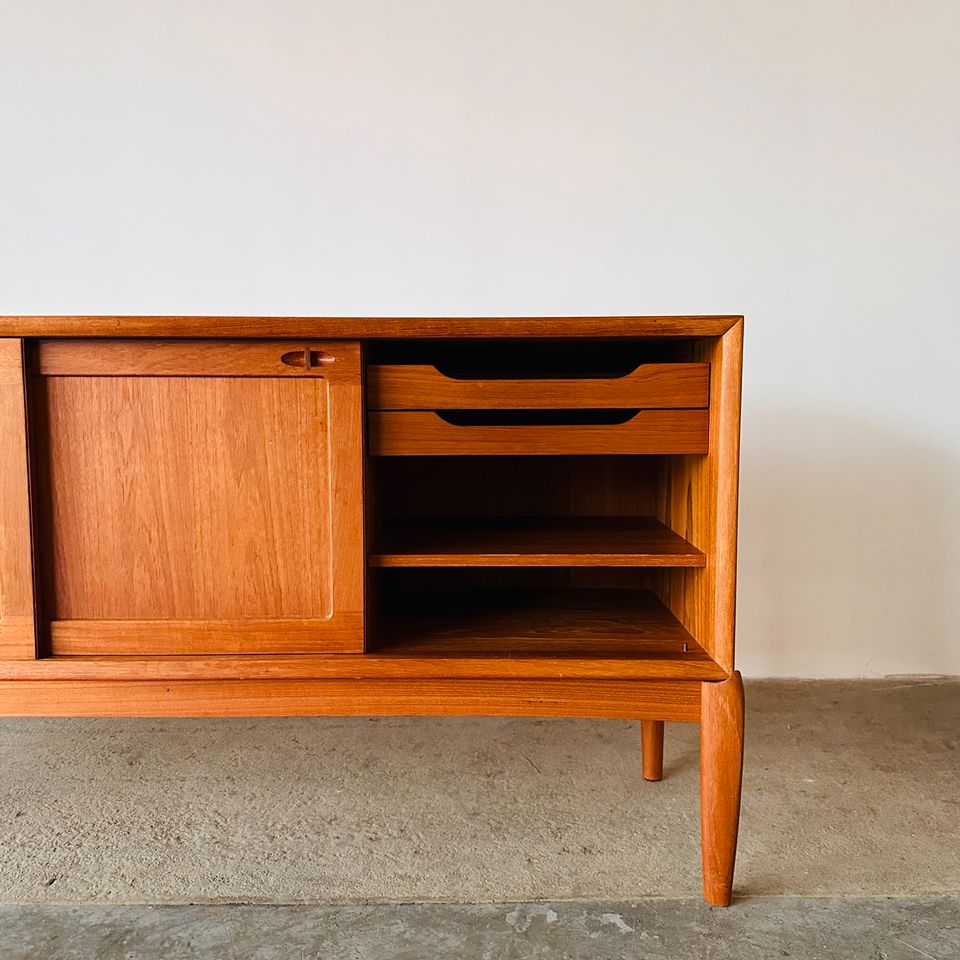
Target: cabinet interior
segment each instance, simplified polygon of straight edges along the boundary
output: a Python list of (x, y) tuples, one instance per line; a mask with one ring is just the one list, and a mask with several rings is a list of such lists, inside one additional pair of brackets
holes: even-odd
[[(704, 661), (691, 670), (709, 669), (715, 584), (713, 472), (708, 454), (551, 453), (579, 429), (616, 429), (642, 410), (679, 413), (694, 395), (705, 424), (711, 340), (650, 338), (641, 340), (471, 341), (379, 341), (363, 345), (320, 344), (304, 356), (337, 356), (329, 368), (293, 367), (289, 342), (251, 343), (241, 348), (214, 342), (41, 342), (32, 350), (29, 400), (41, 650), (44, 655), (149, 655), (340, 652), (443, 658), (491, 657), (495, 659), (574, 657), (612, 662), (645, 657)], [(379, 412), (361, 392), (364, 373), (398, 367), (435, 370), (395, 402), (401, 418), (418, 403), (466, 431), (450, 441), (465, 451), (456, 455), (377, 455), (364, 445), (361, 417)], [(617, 407), (651, 389), (644, 364), (659, 365), (677, 393), (657, 387), (663, 406)], [(473, 436), (495, 436), (495, 455), (472, 455)], [(629, 376), (612, 399), (598, 383)], [(677, 380), (694, 367), (700, 393)], [(345, 510), (344, 490), (354, 490), (356, 509)], [(669, 449), (678, 434), (669, 426), (662, 441)], [(537, 439), (538, 448), (524, 453), (526, 437)], [(469, 409), (457, 408), (457, 396), (469, 397)], [(410, 427), (412, 449), (422, 441)]]
[[(708, 657), (698, 635), (697, 610), (706, 604), (710, 587), (708, 526), (693, 515), (694, 465), (702, 456), (602, 456), (384, 457), (370, 460), (370, 483), (374, 506), (369, 535), (371, 617), (368, 621), (368, 649), (466, 656), (527, 656), (642, 657), (657, 651), (666, 655)], [(690, 485), (680, 510), (673, 508), (678, 477)]]
[[(652, 655), (709, 657), (710, 638), (709, 608), (715, 583), (711, 555), (715, 519), (708, 495), (712, 478), (705, 455), (544, 454), (542, 446), (530, 454), (372, 456), (368, 465), (371, 508), (368, 535), (369, 584), (368, 649), (452, 655), (638, 657)], [(562, 383), (629, 377), (643, 364), (711, 362), (713, 345), (706, 339), (647, 339), (640, 340), (474, 341), (470, 342), (392, 341), (370, 346), (367, 364), (430, 367), (449, 379), (489, 381), (495, 402), (485, 409), (482, 394), (470, 392), (471, 409), (456, 409), (456, 387), (444, 393), (447, 405), (436, 414), (451, 425), (525, 427), (627, 423), (638, 411), (637, 407), (590, 408), (581, 391), (567, 407)], [(539, 379), (552, 381), (549, 403), (533, 402), (539, 409), (513, 409), (493, 383), (510, 379), (534, 384)], [(430, 409), (434, 381), (427, 378), (422, 399), (410, 394), (405, 402)]]

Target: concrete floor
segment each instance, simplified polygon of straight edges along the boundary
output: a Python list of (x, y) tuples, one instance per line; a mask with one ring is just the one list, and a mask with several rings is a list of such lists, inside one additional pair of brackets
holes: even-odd
[[(573, 956), (673, 956), (638, 934), (596, 955), (573, 945), (578, 936), (596, 947), (601, 937), (629, 934), (601, 917), (627, 914), (599, 902), (635, 903), (651, 896), (692, 901), (682, 905), (650, 900), (632, 909), (683, 936), (711, 937), (731, 924), (752, 923), (768, 937), (791, 926), (816, 938), (818, 910), (835, 938), (867, 924), (877, 937), (890, 936), (922, 915), (952, 938), (945, 916), (957, 917), (960, 892), (960, 681), (749, 682), (745, 785), (735, 910), (720, 913), (699, 908), (697, 727), (668, 724), (665, 781), (649, 785), (640, 780), (637, 724), (612, 721), (461, 719), (105, 720), (0, 720), (0, 903), (29, 905), (4, 909), (1, 956), (300, 957), (266, 942), (254, 953), (192, 952), (188, 944), (150, 954), (150, 939), (187, 929), (186, 942), (206, 942), (187, 930), (194, 922), (222, 930), (226, 918), (264, 930), (263, 915), (211, 906), (207, 921), (194, 907), (175, 922), (168, 912), (119, 904), (515, 903), (556, 901), (557, 926), (533, 918), (524, 936), (541, 931), (543, 945), (569, 933), (566, 950)], [(324, 956), (372, 956), (335, 939), (346, 922), (402, 930), (415, 951), (417, 927), (435, 929), (444, 944), (457, 942), (450, 925), (493, 931), (514, 907), (399, 907), (381, 910), (284, 906), (275, 920), (302, 940), (303, 957), (321, 941)], [(34, 932), (67, 931), (57, 953), (24, 953), (32, 923)], [(516, 925), (501, 930), (492, 957), (541, 956), (517, 951)], [(103, 948), (83, 955), (62, 950), (100, 935)], [(925, 950), (938, 960), (960, 954), (955, 945)], [(828, 898), (810, 901), (746, 900), (777, 895)], [(141, 945), (130, 954), (104, 952), (121, 941)], [(864, 956), (900, 957), (893, 945)], [(833, 956), (813, 952), (812, 940), (798, 956)], [(901, 901), (836, 899), (898, 897)], [(103, 905), (76, 909), (55, 904)]]
[(960, 955), (960, 900), (941, 898), (906, 899), (762, 898), (742, 901), (729, 910), (710, 909), (695, 901), (651, 900), (638, 903), (554, 903), (482, 905), (272, 906), (94, 907), (0, 907), (0, 925), (4, 960), (274, 960), (517, 960), (573, 958), (577, 960), (768, 960), (775, 957), (809, 960), (952, 960)]

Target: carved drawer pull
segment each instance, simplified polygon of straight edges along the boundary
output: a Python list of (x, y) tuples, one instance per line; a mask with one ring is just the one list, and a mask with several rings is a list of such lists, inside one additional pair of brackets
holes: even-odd
[(289, 351), (281, 356), (281, 362), (289, 366), (307, 368), (313, 368), (322, 365), (333, 363), (336, 358), (326, 355), (320, 351), (307, 348), (299, 350)]

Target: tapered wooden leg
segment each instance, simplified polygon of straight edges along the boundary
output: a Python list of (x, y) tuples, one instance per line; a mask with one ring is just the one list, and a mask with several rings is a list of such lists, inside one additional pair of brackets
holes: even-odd
[(712, 905), (725, 906), (730, 904), (736, 852), (740, 807), (743, 751), (744, 707), (742, 679), (738, 671), (721, 683), (702, 683), (701, 718), (701, 838), (704, 899)]
[(663, 769), (663, 754), (664, 722), (655, 720), (641, 720), (642, 759), (642, 773), (645, 780), (652, 781), (658, 781), (662, 779)]

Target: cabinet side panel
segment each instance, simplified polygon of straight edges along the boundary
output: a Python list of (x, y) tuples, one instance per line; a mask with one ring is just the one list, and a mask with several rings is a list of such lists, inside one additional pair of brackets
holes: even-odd
[(734, 670), (738, 524), (743, 325), (742, 318), (721, 339), (722, 361), (720, 382), (717, 386), (717, 404), (713, 413), (716, 435), (714, 454), (716, 458), (717, 484), (716, 494), (717, 512), (714, 559), (715, 581), (714, 628), (713, 632), (714, 656), (729, 672)]
[(336, 344), (337, 361), (328, 370), (329, 389), (328, 400), (327, 450), (329, 481), (327, 495), (332, 563), (331, 597), (335, 615), (361, 625), (356, 631), (360, 636), (359, 647), (363, 646), (366, 577), (364, 415), (361, 344), (353, 342)]
[(0, 659), (33, 659), (36, 655), (34, 584), (32, 571), (30, 501), (27, 443), (27, 429), (24, 378), (23, 341), (18, 339), (0, 339)]
[(741, 376), (743, 323), (739, 321), (722, 337), (702, 341), (693, 348), (691, 359), (711, 363), (710, 406), (710, 450), (706, 456), (677, 456), (664, 458), (658, 518), (707, 554), (706, 568), (666, 570), (659, 574), (664, 602), (717, 663), (730, 673), (734, 667), (734, 653)]

